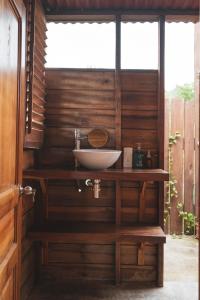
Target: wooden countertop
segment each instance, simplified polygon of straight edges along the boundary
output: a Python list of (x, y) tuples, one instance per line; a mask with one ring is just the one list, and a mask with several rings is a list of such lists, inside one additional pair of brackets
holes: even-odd
[(56, 169), (28, 169), (23, 171), (23, 177), (29, 179), (67, 179), (71, 180), (72, 179), (76, 180), (81, 179), (88, 179), (86, 178), (92, 179), (115, 180), (124, 180), (145, 181), (169, 181), (169, 174), (167, 171), (160, 169), (116, 169), (96, 170), (92, 170), (82, 169), (78, 170)]

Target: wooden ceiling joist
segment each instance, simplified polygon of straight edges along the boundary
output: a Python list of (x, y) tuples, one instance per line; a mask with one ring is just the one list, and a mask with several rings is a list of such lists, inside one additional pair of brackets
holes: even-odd
[(169, 10), (167, 9), (174, 10), (199, 10), (199, 1), (197, 0), (151, 0), (152, 1), (146, 0), (139, 0), (141, 1), (131, 0), (86, 0), (88, 1), (82, 0), (42, 0), (43, 4), (46, 10), (47, 11), (72, 10)]

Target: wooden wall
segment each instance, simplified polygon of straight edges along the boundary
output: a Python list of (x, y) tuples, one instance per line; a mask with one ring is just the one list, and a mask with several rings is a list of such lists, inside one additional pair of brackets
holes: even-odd
[[(174, 136), (176, 132), (180, 133), (180, 137), (178, 139), (176, 144), (172, 146), (172, 158), (173, 162), (171, 168), (171, 173), (177, 182), (176, 185), (177, 193), (177, 197), (171, 197), (170, 202), (171, 210), (167, 221), (166, 228), (170, 234), (174, 234), (179, 235), (186, 231), (186, 228), (182, 219), (179, 215), (177, 207), (178, 203), (182, 203), (184, 206), (184, 211), (191, 212), (198, 217), (198, 193), (196, 196), (196, 184), (198, 181), (198, 177), (195, 168), (198, 164), (198, 149), (197, 145), (198, 137), (198, 132), (194, 129), (199, 126), (199, 120), (194, 117), (197, 114), (195, 104), (195, 100), (187, 101), (179, 98), (175, 98), (170, 101), (166, 99), (166, 107), (169, 114), (166, 118), (166, 123), (168, 123), (166, 134), (167, 140), (169, 136)], [(168, 141), (166, 144), (166, 155), (168, 151)], [(167, 154), (166, 159), (168, 164), (168, 156)], [(166, 197), (167, 195), (167, 189), (166, 191)]]
[[(110, 138), (106, 148), (116, 148), (116, 132), (121, 132), (122, 147), (129, 146), (135, 147), (136, 143), (140, 141), (144, 150), (151, 149), (153, 158), (153, 167), (157, 167), (158, 153), (158, 102), (157, 97), (158, 75), (157, 71), (122, 71), (120, 75), (121, 88), (121, 122), (122, 126), (119, 131), (116, 125), (115, 71), (85, 70), (46, 69), (46, 103), (46, 126), (44, 146), (40, 155), (40, 167), (55, 167), (70, 168), (74, 167), (74, 161), (72, 153), (74, 146), (74, 128), (80, 128), (81, 134), (85, 135), (92, 129), (98, 127), (105, 128), (110, 133)], [(69, 278), (113, 281), (115, 277), (115, 248), (113, 244), (105, 243), (73, 244), (49, 243), (44, 246), (45, 257), (42, 269), (42, 277), (57, 280)], [(114, 183), (105, 181), (101, 185), (101, 194), (100, 199), (94, 199), (92, 190), (86, 188), (81, 181), (82, 193), (78, 193), (76, 181), (58, 181), (49, 180), (46, 198), (44, 204), (44, 218), (59, 220), (115, 222), (115, 200), (116, 192)], [(127, 182), (120, 183), (122, 208), (120, 217), (123, 223), (133, 224), (137, 223), (158, 224), (158, 190), (155, 184), (149, 183), (145, 196), (144, 210), (142, 216), (139, 216), (139, 196), (140, 188), (139, 183)], [(136, 282), (142, 281), (155, 282), (157, 277), (157, 245), (146, 245), (145, 265), (139, 270), (135, 264), (136, 256), (133, 255), (137, 250), (138, 245), (133, 243), (121, 244), (121, 268), (122, 280)], [(81, 140), (81, 147), (89, 148), (87, 140)]]

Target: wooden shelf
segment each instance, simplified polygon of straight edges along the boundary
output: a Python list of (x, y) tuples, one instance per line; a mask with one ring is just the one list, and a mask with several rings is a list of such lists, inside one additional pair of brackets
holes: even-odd
[(48, 222), (41, 225), (33, 228), (29, 233), (29, 238), (33, 240), (38, 240), (52, 242), (91, 242), (98, 241), (115, 242), (132, 241), (139, 242), (162, 243), (166, 243), (166, 238), (164, 233), (160, 226), (121, 226), (113, 224), (108, 223), (86, 222), (65, 222), (55, 221), (53, 222)]
[(145, 181), (169, 181), (169, 175), (167, 171), (160, 169), (109, 169), (100, 171), (98, 170), (76, 170), (54, 169), (26, 169), (23, 174), (24, 178), (31, 179), (65, 179), (74, 180), (85, 179), (89, 178), (91, 179), (114, 180), (124, 180)]

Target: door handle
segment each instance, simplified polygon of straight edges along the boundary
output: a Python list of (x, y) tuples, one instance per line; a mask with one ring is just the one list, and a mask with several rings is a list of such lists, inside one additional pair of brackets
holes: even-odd
[(19, 188), (20, 194), (21, 196), (25, 195), (29, 196), (27, 195), (32, 195), (33, 199), (33, 202), (35, 202), (35, 199), (36, 189), (34, 189), (30, 186), (24, 186), (26, 187), (20, 186)]

